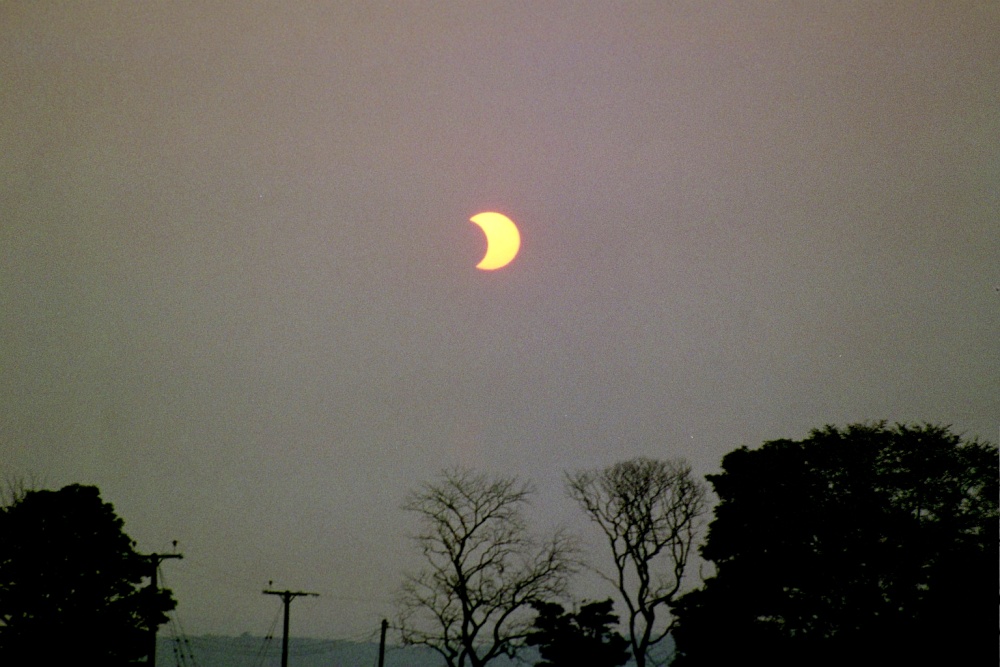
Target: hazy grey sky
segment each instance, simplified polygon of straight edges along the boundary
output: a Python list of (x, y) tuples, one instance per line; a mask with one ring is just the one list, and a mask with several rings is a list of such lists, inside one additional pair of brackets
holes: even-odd
[[(267, 583), (324, 594), (292, 605), (295, 633), (346, 638), (376, 632), (404, 568), (419, 563), (404, 536), (414, 526), (398, 507), (407, 491), (445, 466), (460, 464), (524, 476), (539, 485), (539, 515), (588, 529), (561, 493), (561, 471), (639, 456), (687, 457), (700, 473), (713, 472), (726, 451), (780, 437), (802, 438), (814, 427), (872, 419), (936, 421), (996, 441), (1000, 417), (1000, 4), (995, 2), (530, 2), (369, 2), (1, 3), (0, 13), (0, 466), (56, 486), (74, 482), (98, 484), (144, 551), (164, 551), (176, 538), (186, 559), (164, 565), (190, 632), (263, 632), (281, 603), (259, 592)], [(489, 274), (475, 270), (485, 244), (470, 215), (501, 210), (520, 225), (523, 250), (509, 267)]]

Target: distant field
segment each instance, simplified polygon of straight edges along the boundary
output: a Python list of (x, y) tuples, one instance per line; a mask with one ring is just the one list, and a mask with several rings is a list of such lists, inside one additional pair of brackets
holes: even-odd
[[(243, 635), (236, 637), (207, 635), (176, 639), (161, 636), (158, 641), (157, 667), (280, 667), (281, 636), (268, 640), (263, 637)], [(327, 640), (298, 638), (290, 640), (289, 667), (377, 667), (378, 644), (340, 640)], [(431, 650), (412, 647), (387, 646), (384, 667), (444, 667), (444, 660)], [(526, 655), (527, 661), (517, 662), (502, 657), (491, 663), (490, 667), (526, 667), (534, 664), (534, 654)]]
[[(246, 635), (233, 637), (208, 635), (176, 639), (160, 637), (158, 641), (157, 667), (280, 667), (281, 637), (268, 639)], [(378, 644), (337, 640), (298, 639), (289, 640), (289, 667), (376, 667), (378, 658)], [(410, 647), (387, 646), (384, 667), (443, 667), (444, 661), (433, 651)], [(504, 658), (490, 664), (499, 667), (509, 667), (516, 664)]]

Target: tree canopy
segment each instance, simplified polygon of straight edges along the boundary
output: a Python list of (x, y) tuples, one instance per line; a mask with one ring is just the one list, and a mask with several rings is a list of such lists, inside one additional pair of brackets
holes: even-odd
[(531, 623), (530, 604), (562, 595), (575, 565), (575, 551), (571, 543), (559, 532), (546, 540), (536, 540), (529, 531), (523, 513), (532, 489), (514, 478), (456, 469), (443, 472), (438, 480), (425, 484), (412, 495), (404, 507), (418, 516), (422, 530), (414, 537), (426, 561), (424, 570), (406, 575), (399, 597), (399, 624), (403, 644), (424, 645), (437, 651), (450, 667), (481, 667), (501, 655), (514, 655), (523, 645)]
[(553, 602), (537, 602), (532, 605), (537, 612), (533, 627), (527, 639), (527, 645), (538, 646), (542, 662), (535, 663), (535, 667), (621, 667), (629, 660), (628, 641), (612, 628), (618, 623), (618, 617), (612, 612), (613, 600), (607, 600), (583, 604), (578, 612), (566, 612), (562, 606)]
[(677, 667), (734, 664), (749, 656), (767, 656), (768, 665), (839, 664), (862, 657), (872, 664), (997, 664), (998, 564), (998, 453), (995, 445), (963, 440), (944, 426), (888, 426), (878, 423), (816, 429), (803, 441), (779, 440), (764, 443), (758, 450), (740, 448), (723, 457), (721, 474), (707, 476), (720, 499), (701, 554), (716, 566), (716, 575), (677, 602)]
[(86, 663), (114, 666), (134, 663), (147, 652), (151, 630), (166, 621), (165, 613), (176, 605), (169, 591), (140, 587), (151, 566), (136, 550), (111, 504), (102, 502), (97, 487), (73, 485), (54, 491), (31, 489), (0, 510), (0, 664), (48, 665)]

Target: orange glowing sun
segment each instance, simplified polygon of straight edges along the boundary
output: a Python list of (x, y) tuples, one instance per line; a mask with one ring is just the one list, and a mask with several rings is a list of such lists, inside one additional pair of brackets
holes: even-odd
[(482, 212), (469, 219), (481, 228), (486, 236), (487, 242), (487, 249), (485, 255), (476, 267), (481, 270), (492, 271), (503, 267), (510, 263), (518, 253), (520, 246), (520, 235), (517, 227), (509, 218), (502, 214), (495, 212)]

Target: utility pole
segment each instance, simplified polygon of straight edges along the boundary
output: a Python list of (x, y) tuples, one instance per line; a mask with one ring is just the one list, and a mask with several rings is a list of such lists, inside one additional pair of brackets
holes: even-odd
[(384, 618), (381, 623), (381, 630), (379, 652), (378, 663), (378, 667), (384, 667), (385, 644), (387, 628), (388, 628), (388, 621)]
[(284, 605), (282, 652), (281, 667), (287, 667), (288, 663), (289, 620), (290, 604), (294, 598), (302, 596), (318, 596), (318, 593), (302, 592), (293, 592), (288, 590), (280, 591), (264, 590), (262, 594), (268, 594), (280, 596)]
[[(183, 559), (183, 554), (163, 554), (153, 553), (142, 557), (147, 559), (151, 565), (150, 584), (149, 588), (153, 590), (154, 593), (158, 591), (158, 572), (160, 564), (163, 560), (170, 559)], [(155, 667), (156, 659), (157, 636), (158, 626), (154, 623), (150, 629), (150, 638), (146, 664), (150, 667)], [(176, 547), (176, 540), (173, 545)]]

